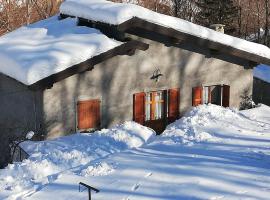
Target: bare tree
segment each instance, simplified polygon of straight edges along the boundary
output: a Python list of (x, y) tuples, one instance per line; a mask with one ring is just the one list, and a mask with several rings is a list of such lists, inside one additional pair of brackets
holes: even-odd
[(270, 46), (269, 31), (269, 14), (270, 10), (268, 9), (270, 9), (269, 0), (265, 0), (265, 24), (264, 39), (264, 44)]
[(1, 1), (0, 2), (0, 34), (5, 34), (3, 33), (9, 32), (23, 25), (29, 24), (39, 20), (47, 18), (57, 13), (61, 2), (63, 1), (61, 0), (20, 0), (22, 1), (14, 0), (3, 0)]
[(198, 13), (199, 9), (196, 5), (196, 0), (173, 0), (173, 14), (176, 18), (177, 17), (190, 21), (194, 21), (195, 18), (197, 13)]
[[(14, 0), (0, 0), (0, 35), (11, 31), (23, 25), (26, 25), (49, 17), (59, 12), (59, 7), (63, 0), (20, 0), (22, 1)], [(234, 0), (236, 4), (239, 8), (237, 17), (235, 21), (237, 29), (235, 33), (238, 37), (249, 39), (270, 46), (270, 9), (270, 0)], [(196, 4), (197, 0), (110, 0), (117, 2), (123, 2), (137, 4), (157, 12), (181, 18), (195, 23), (200, 10)]]

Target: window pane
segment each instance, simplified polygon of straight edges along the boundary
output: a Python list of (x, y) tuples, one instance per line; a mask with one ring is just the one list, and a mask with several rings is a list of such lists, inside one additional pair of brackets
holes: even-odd
[(163, 93), (161, 92), (157, 92), (155, 98), (155, 105), (156, 103), (155, 108), (155, 119), (162, 119), (163, 111), (163, 102), (162, 104), (163, 97)]
[(146, 121), (153, 120), (162, 119), (164, 114), (164, 108), (163, 110), (164, 104), (164, 95), (162, 91), (158, 91), (160, 92), (151, 92), (146, 94), (145, 111), (145, 119)]
[(221, 105), (221, 86), (219, 85), (215, 86), (212, 86), (211, 95), (211, 103), (217, 105)]
[(208, 104), (209, 102), (208, 95), (209, 97), (209, 87), (204, 87), (203, 90), (203, 102), (204, 104)]
[(159, 93), (156, 93), (155, 100), (155, 119), (158, 119), (159, 117), (159, 107), (158, 102), (160, 98), (159, 97)]
[(151, 116), (150, 118), (151, 114), (151, 108), (150, 110), (151, 104), (150, 105), (151, 99), (151, 94), (149, 93), (147, 93), (146, 98), (145, 110), (146, 116), (145, 115), (146, 119), (146, 120), (150, 120)]
[(157, 102), (155, 105), (155, 119), (159, 119), (159, 104)]

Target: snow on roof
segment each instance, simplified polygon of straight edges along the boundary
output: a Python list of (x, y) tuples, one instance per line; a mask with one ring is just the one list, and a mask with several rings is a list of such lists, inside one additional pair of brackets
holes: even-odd
[(255, 68), (253, 74), (254, 72), (254, 77), (258, 78), (269, 83), (270, 83), (270, 66), (264, 65), (260, 65)]
[(189, 22), (185, 20), (174, 17), (161, 14), (155, 12), (137, 5), (125, 3), (115, 3), (104, 0), (67, 0), (60, 6), (60, 12), (64, 14), (83, 18), (95, 21), (98, 21), (115, 25), (118, 25), (129, 20), (134, 17), (138, 17), (139, 18), (165, 27), (172, 28), (178, 31), (201, 38), (220, 43), (241, 50), (261, 56), (265, 58), (270, 59), (270, 49), (264, 45), (258, 44), (224, 34), (196, 24)]
[(17, 80), (27, 85), (30, 85), (51, 75), (62, 71), (72, 66), (80, 63), (88, 59), (121, 45), (122, 43), (111, 39), (104, 35), (96, 29), (89, 28), (76, 25), (77, 21), (69, 18), (59, 21), (56, 16), (25, 27), (23, 27), (0, 38), (0, 72)]

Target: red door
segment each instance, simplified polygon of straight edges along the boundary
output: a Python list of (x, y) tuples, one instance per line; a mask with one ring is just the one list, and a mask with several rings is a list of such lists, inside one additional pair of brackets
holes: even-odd
[(100, 128), (100, 100), (88, 100), (86, 101), (79, 101), (77, 104), (77, 119), (78, 129), (81, 130), (97, 129)]
[(149, 127), (156, 131), (157, 135), (158, 134), (162, 133), (165, 129), (166, 125), (166, 101), (167, 91), (157, 91), (153, 92), (150, 92), (146, 94), (145, 107), (145, 126)]
[(159, 134), (163, 132), (167, 124), (172, 122), (176, 120), (179, 116), (179, 112), (180, 96), (179, 89), (169, 89), (171, 90), (149, 92), (147, 93), (140, 93), (134, 94), (133, 98), (134, 104), (133, 113), (133, 117), (134, 121), (141, 124), (151, 128)]

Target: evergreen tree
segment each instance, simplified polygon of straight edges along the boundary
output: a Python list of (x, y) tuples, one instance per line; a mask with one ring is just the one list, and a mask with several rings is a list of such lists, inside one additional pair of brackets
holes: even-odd
[(202, 25), (208, 27), (213, 24), (221, 24), (225, 25), (225, 29), (227, 33), (232, 33), (236, 30), (236, 26), (237, 26), (235, 22), (237, 19), (239, 8), (239, 7), (235, 5), (233, 0), (197, 0), (196, 5), (198, 6), (199, 10), (196, 17), (196, 21), (197, 23)]

